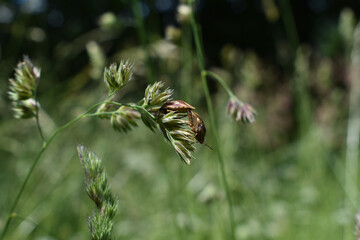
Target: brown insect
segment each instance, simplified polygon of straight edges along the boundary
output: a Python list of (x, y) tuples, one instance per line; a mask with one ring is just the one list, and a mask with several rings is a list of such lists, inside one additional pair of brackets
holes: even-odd
[[(189, 126), (194, 134), (194, 137), (200, 144), (204, 144), (204, 141), (206, 133), (206, 128), (204, 123), (200, 116), (194, 111), (192, 111), (196, 108), (187, 103), (183, 101), (179, 100), (175, 100), (173, 101), (169, 101), (163, 104), (159, 110), (161, 112), (165, 114), (171, 111), (183, 113), (187, 113), (189, 121)], [(206, 144), (204, 145), (208, 146), (211, 150), (212, 148)]]
[(204, 123), (200, 116), (194, 111), (190, 109), (187, 110), (189, 121), (189, 125), (193, 133), (195, 134), (194, 137), (200, 144), (203, 144), (210, 148), (212, 150), (213, 150), (212, 147), (211, 147), (205, 143), (204, 142), (205, 137), (206, 133), (206, 128)]
[(189, 121), (189, 125), (195, 135), (194, 137), (199, 143), (203, 144), (206, 133), (206, 128), (204, 123), (200, 116), (194, 111), (190, 109), (187, 110)]
[(170, 111), (172, 111), (184, 113), (188, 111), (189, 110), (195, 109), (196, 108), (187, 103), (183, 101), (179, 100), (175, 100), (173, 101), (169, 101), (163, 104), (159, 110), (161, 112), (166, 114), (167, 113)]

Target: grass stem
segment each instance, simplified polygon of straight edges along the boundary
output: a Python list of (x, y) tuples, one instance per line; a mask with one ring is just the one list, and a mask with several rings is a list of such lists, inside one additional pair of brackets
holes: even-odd
[[(360, 110), (359, 106), (360, 96), (360, 80), (359, 76), (360, 72), (358, 68), (360, 61), (360, 24), (358, 24), (355, 29), (354, 33), (353, 46), (351, 54), (351, 65), (350, 69), (351, 83), (349, 97), (349, 104), (348, 123), (346, 145), (345, 174), (344, 172), (345, 180), (345, 191), (349, 194), (348, 198), (345, 198), (345, 207), (352, 212), (355, 211), (354, 207), (349, 203), (353, 202), (358, 203), (358, 171), (359, 149), (360, 123)], [(344, 236), (344, 240), (350, 235), (350, 231), (345, 229)]]
[(149, 83), (154, 83), (155, 81), (155, 77), (154, 75), (152, 63), (150, 59), (150, 53), (149, 53), (147, 45), (148, 45), (148, 41), (146, 32), (143, 19), (141, 5), (139, 1), (140, 0), (134, 0), (132, 4), (133, 14), (135, 15), (136, 23), (137, 27), (136, 27), (138, 34), (143, 50), (145, 54), (145, 60), (149, 79)]
[(100, 105), (104, 103), (105, 102), (101, 102), (96, 104), (91, 107), (84, 113), (72, 120), (55, 130), (48, 140), (44, 141), (42, 148), (40, 150), (36, 156), (36, 157), (29, 170), (25, 179), (22, 184), (20, 189), (16, 196), (16, 197), (9, 211), (9, 213), (4, 227), (1, 234), (0, 239), (1, 240), (5, 237), (7, 231), (11, 221), (16, 215), (14, 212), (15, 208), (16, 208), (21, 196), (22, 196), (24, 190), (40, 158), (49, 145), (58, 133), (75, 123), (81, 119), (88, 116), (93, 116), (90, 112)]
[(39, 120), (39, 109), (37, 95), (37, 86), (35, 92), (34, 96), (36, 107), (35, 117), (36, 123), (41, 139), (43, 143), (45, 142), (45, 138), (43, 134)]
[[(205, 64), (202, 45), (201, 44), (199, 33), (197, 25), (193, 11), (191, 11), (191, 22), (197, 55), (199, 68), (201, 72), (202, 83), (206, 99), (207, 106), (210, 120), (210, 127), (214, 137), (215, 141), (215, 146), (221, 172), (221, 176), (224, 186), (228, 205), (230, 222), (231, 238), (235, 240), (235, 227), (232, 202), (231, 196), (227, 179), (223, 157), (221, 150), (218, 133), (216, 129), (216, 120), (214, 112), (209, 89), (206, 77), (207, 73), (205, 69)], [(191, 1), (188, 2), (191, 3)]]
[(234, 98), (237, 99), (237, 97), (236, 97), (228, 86), (221, 77), (214, 73), (209, 71), (206, 71), (206, 75), (207, 75), (211, 77), (217, 81), (222, 86), (229, 96), (230, 98)]
[(280, 0), (279, 3), (281, 14), (285, 28), (285, 31), (288, 38), (292, 46), (293, 50), (293, 56), (295, 56), (295, 53), (299, 45), (299, 39), (298, 35), (295, 21), (293, 13), (289, 0)]

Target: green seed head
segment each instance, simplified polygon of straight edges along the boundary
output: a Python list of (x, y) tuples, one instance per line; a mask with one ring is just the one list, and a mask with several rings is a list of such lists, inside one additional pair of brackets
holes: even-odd
[(117, 113), (112, 114), (111, 119), (111, 123), (114, 129), (125, 133), (128, 131), (132, 130), (132, 127), (136, 127), (137, 125), (137, 120), (140, 119), (140, 113), (137, 111), (129, 107), (125, 106), (121, 106), (116, 112)]
[(32, 64), (31, 60), (27, 56), (23, 56), (23, 61), (19, 62), (15, 70), (15, 79), (9, 79), (9, 84), (10, 84), (8, 93), (10, 100), (14, 101), (23, 100), (29, 99), (34, 97), (37, 85), (39, 81), (40, 75), (40, 70)]
[(145, 95), (144, 102), (145, 107), (151, 111), (151, 112), (158, 111), (163, 104), (171, 99), (173, 92), (173, 90), (168, 88), (164, 90), (160, 89), (164, 86), (164, 82), (157, 82), (149, 86), (148, 84), (148, 86), (145, 91)]
[(119, 65), (115, 63), (111, 64), (109, 68), (105, 68), (104, 75), (104, 80), (107, 87), (111, 92), (115, 92), (125, 86), (127, 82), (128, 82), (132, 79), (133, 71), (133, 64), (128, 61), (121, 61)]
[(36, 99), (31, 98), (30, 99), (18, 101), (14, 101), (12, 104), (13, 106), (12, 111), (13, 109), (13, 114), (14, 118), (19, 119), (26, 119), (34, 117), (36, 114), (36, 108), (40, 107), (39, 106), (39, 103), (34, 100)]

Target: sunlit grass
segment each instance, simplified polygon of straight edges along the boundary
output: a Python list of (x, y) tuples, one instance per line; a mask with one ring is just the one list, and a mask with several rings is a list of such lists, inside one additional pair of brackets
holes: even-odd
[[(346, 155), (347, 91), (334, 84), (335, 78), (331, 72), (329, 86), (314, 76), (321, 76), (311, 63), (324, 58), (312, 59), (299, 48), (297, 59), (292, 63), (295, 69), (281, 80), (283, 85), (279, 86), (275, 82), (280, 75), (273, 74), (260, 58), (233, 47), (229, 54), (245, 58), (218, 71), (237, 96), (242, 96), (258, 109), (255, 125), (241, 125), (226, 115), (227, 94), (210, 79), (206, 79), (213, 88), (211, 92), (212, 113), (207, 110), (199, 70), (196, 64), (195, 51), (191, 52), (190, 25), (185, 25), (186, 33), (182, 40), (186, 47), (186, 54), (179, 56), (172, 52), (171, 60), (159, 58), (152, 63), (157, 69), (156, 75), (165, 80), (167, 86), (175, 87), (175, 97), (184, 97), (196, 107), (209, 129), (212, 115), (217, 121), (216, 130), (219, 134), (217, 141), (211, 130), (207, 132), (205, 142), (213, 147), (218, 142), (225, 165), (224, 172), (232, 202), (235, 239), (342, 239), (353, 240), (354, 216), (358, 207), (351, 197), (357, 192), (357, 187), (348, 189), (351, 183), (345, 161)], [(114, 193), (118, 196), (118, 211), (114, 220), (113, 237), (120, 239), (229, 239), (229, 204), (217, 158), (218, 153), (197, 142), (191, 166), (186, 166), (158, 133), (154, 134), (141, 123), (129, 133), (113, 132), (108, 121), (88, 118), (70, 127), (57, 136), (42, 157), (20, 200), (13, 220), (5, 239), (89, 239), (86, 220), (93, 203), (87, 198), (84, 188), (84, 177), (76, 152), (76, 145), (81, 144), (88, 146), (102, 158)], [(20, 121), (5, 117), (0, 123), (0, 170), (0, 230), (4, 227), (8, 212), (37, 152), (42, 146), (35, 121)], [(106, 97), (102, 79), (92, 82), (86, 87), (86, 82), (77, 82), (85, 76), (78, 74), (56, 95), (57, 88), (42, 92), (39, 99), (47, 113), (40, 111), (40, 121), (45, 137), (49, 135), (54, 129), (81, 114), (98, 99)], [(124, 99), (137, 99), (139, 88), (142, 94), (147, 82), (146, 63), (153, 55), (135, 55), (137, 68), (133, 81), (123, 95)], [(159, 44), (182, 52), (182, 46)], [(305, 69), (295, 65), (306, 64)]]

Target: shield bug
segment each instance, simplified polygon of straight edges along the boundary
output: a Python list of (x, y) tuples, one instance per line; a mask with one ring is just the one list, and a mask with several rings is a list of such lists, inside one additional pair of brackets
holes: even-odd
[(173, 101), (169, 101), (163, 104), (159, 110), (161, 112), (165, 114), (169, 112), (170, 111), (178, 112), (182, 113), (186, 113), (189, 110), (195, 109), (196, 108), (187, 103), (183, 101), (179, 100), (175, 100)]
[(206, 128), (204, 123), (200, 116), (194, 111), (190, 109), (187, 110), (189, 121), (189, 125), (192, 131), (195, 135), (194, 137), (199, 143), (203, 144), (206, 133)]

